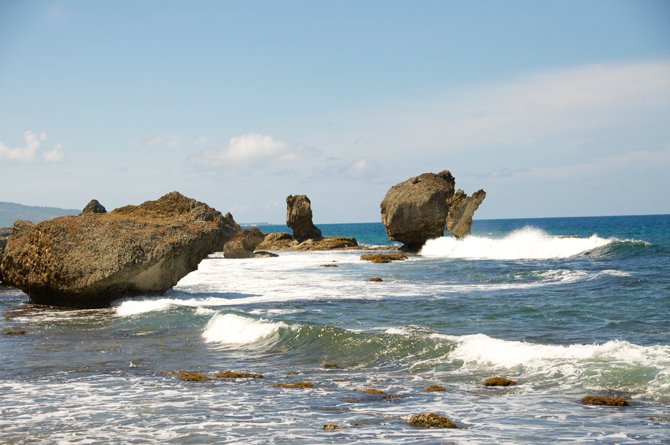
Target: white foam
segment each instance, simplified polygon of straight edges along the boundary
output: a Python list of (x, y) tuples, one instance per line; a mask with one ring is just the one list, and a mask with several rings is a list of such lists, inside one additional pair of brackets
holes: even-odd
[(119, 306), (116, 309), (116, 315), (121, 317), (137, 315), (148, 312), (159, 311), (165, 311), (175, 306), (174, 301), (170, 299), (158, 299), (154, 300), (128, 300), (121, 302)]
[(288, 327), (284, 322), (275, 323), (244, 317), (234, 314), (216, 314), (208, 323), (202, 335), (206, 342), (214, 342), (225, 344), (245, 345), (254, 343), (264, 340), (271, 340), (277, 335), (279, 328)]
[(447, 336), (441, 337), (458, 343), (456, 347), (449, 355), (449, 360), (462, 360), (465, 367), (475, 367), (481, 365), (488, 367), (509, 369), (522, 366), (527, 370), (533, 372), (547, 370), (557, 365), (569, 363), (576, 364), (587, 362), (604, 362), (647, 367), (670, 370), (670, 346), (663, 346), (659, 345), (647, 347), (636, 345), (625, 341), (613, 340), (602, 344), (546, 345), (496, 339), (483, 334), (461, 336)]
[(566, 258), (580, 254), (608, 244), (617, 240), (613, 238), (605, 239), (594, 235), (589, 238), (565, 238), (553, 237), (539, 229), (527, 227), (513, 232), (501, 239), (474, 236), (470, 236), (460, 240), (450, 237), (443, 237), (427, 241), (421, 251), (421, 255), (431, 257), (507, 260)]

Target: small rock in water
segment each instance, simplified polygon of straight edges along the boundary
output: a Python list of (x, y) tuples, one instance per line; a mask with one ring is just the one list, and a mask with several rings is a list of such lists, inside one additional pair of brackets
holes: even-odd
[(333, 363), (325, 363), (324, 366), (324, 368), (338, 368), (338, 365)]
[(185, 381), (208, 381), (212, 380), (210, 377), (203, 375), (195, 373), (182, 373), (177, 376), (181, 378)]
[(324, 264), (326, 265), (321, 265), (321, 267), (338, 267), (338, 265), (332, 264)]
[(421, 427), (444, 428), (459, 428), (456, 424), (447, 418), (433, 413), (424, 413), (413, 416), (408, 421), (407, 419), (406, 423), (413, 426)]
[(409, 257), (403, 254), (396, 253), (392, 254), (365, 254), (360, 257), (361, 260), (370, 261), (374, 263), (389, 263), (393, 261), (400, 260), (405, 260)]
[(369, 279), (366, 281), (375, 282), (380, 282), (384, 281), (380, 278), (378, 277), (374, 277)]
[(444, 387), (436, 385), (433, 385), (424, 390), (424, 392), (445, 391), (447, 390)]
[(261, 374), (249, 373), (227, 372), (223, 373), (220, 373), (215, 375), (216, 378), (249, 378), (260, 379), (265, 377)]
[(588, 396), (581, 399), (581, 403), (585, 405), (600, 405), (623, 406), (629, 406), (628, 402), (623, 398), (615, 398), (592, 396)]
[(344, 427), (341, 425), (337, 425), (330, 423), (326, 423), (328, 424), (324, 424), (323, 429), (326, 430), (331, 430), (340, 429)]
[(23, 335), (27, 334), (27, 332), (23, 330), (19, 330), (21, 331), (10, 331), (6, 332), (6, 335)]
[(364, 391), (362, 391), (362, 393), (371, 394), (384, 394), (384, 391), (382, 391), (375, 389), (368, 389)]
[(298, 382), (300, 383), (292, 384), (276, 384), (271, 387), (273, 388), (281, 387), (286, 388), (314, 388), (313, 384), (308, 382)]
[(515, 385), (518, 383), (515, 381), (500, 377), (495, 377), (493, 378), (488, 379), (484, 382), (484, 386), (510, 386)]

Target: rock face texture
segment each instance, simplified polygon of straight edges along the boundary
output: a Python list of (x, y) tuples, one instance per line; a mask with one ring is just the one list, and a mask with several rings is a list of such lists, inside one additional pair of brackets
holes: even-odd
[(86, 205), (81, 214), (81, 215), (94, 213), (95, 214), (102, 214), (107, 213), (105, 207), (100, 204), (96, 199), (93, 199)]
[(473, 222), (472, 218), (475, 212), (486, 196), (486, 192), (479, 190), (469, 197), (463, 191), (459, 189), (449, 203), (449, 212), (446, 223), (447, 232), (452, 233), (455, 237), (459, 239), (465, 236), (470, 235)]
[(440, 237), (443, 233), (449, 208), (446, 202), (454, 196), (455, 180), (449, 171), (445, 170), (437, 174), (426, 173), (391, 187), (381, 204), (382, 221), (391, 240), (403, 242), (406, 246), (401, 250), (418, 251), (428, 239)]
[(482, 189), (469, 197), (461, 190), (455, 193), (455, 178), (446, 170), (437, 174), (427, 173), (415, 177), (391, 187), (381, 203), (382, 219), (390, 239), (404, 243), (400, 250), (413, 252), (419, 250), (427, 240), (443, 236), (446, 224), (448, 233), (452, 233), (458, 238), (469, 235), (472, 224), (472, 216), (487, 194)]
[(258, 228), (255, 227), (251, 229), (243, 229), (239, 230), (232, 240), (225, 243), (223, 252), (225, 258), (253, 258), (256, 247), (264, 240), (265, 236)]
[(155, 201), (148, 201), (138, 206), (126, 206), (105, 214), (96, 213), (56, 218), (34, 225), (20, 220), (15, 223), (2, 262), (2, 270), (7, 283), (19, 288), (29, 295), (32, 303), (85, 308), (107, 307), (114, 299), (124, 296), (161, 294), (177, 283), (183, 276), (196, 269), (198, 264), (220, 240), (224, 222), (221, 213), (200, 202), (188, 198), (175, 191)]
[(228, 213), (224, 216), (224, 220), (221, 239), (219, 243), (215, 247), (211, 249), (210, 253), (217, 252), (222, 252), (226, 243), (234, 238), (237, 233), (242, 229), (235, 221), (230, 213)]
[(433, 413), (424, 413), (413, 416), (408, 421), (407, 419), (406, 423), (413, 426), (429, 428), (459, 428), (456, 424), (447, 418)]
[(309, 239), (318, 241), (323, 238), (320, 230), (312, 223), (312, 216), (311, 203), (306, 195), (291, 195), (287, 197), (287, 213), (286, 222), (288, 227), (292, 229), (294, 239), (301, 243)]

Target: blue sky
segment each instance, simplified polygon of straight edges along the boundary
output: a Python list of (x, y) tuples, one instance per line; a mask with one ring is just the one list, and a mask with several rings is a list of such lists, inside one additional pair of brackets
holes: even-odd
[(233, 214), (238, 222), (284, 222), (286, 195), (308, 194), (317, 223), (380, 221), (379, 204), (390, 186), (421, 173), (449, 169), (467, 194), (482, 188), (488, 192), (477, 218), (509, 218), (670, 213), (670, 1), (506, 1), (441, 2), (345, 1), (332, 2), (0, 1), (0, 201), (80, 209), (94, 197), (109, 209), (142, 202), (175, 190)]

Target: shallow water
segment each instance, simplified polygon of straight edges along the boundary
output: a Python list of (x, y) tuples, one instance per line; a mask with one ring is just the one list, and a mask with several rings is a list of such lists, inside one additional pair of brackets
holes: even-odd
[[(13, 443), (343, 443), (669, 443), (670, 435), (670, 369), (670, 216), (475, 221), (472, 238), (459, 243), (449, 237), (429, 242), (421, 253), (401, 262), (376, 264), (360, 261), (361, 252), (279, 252), (279, 258), (228, 260), (214, 254), (163, 297), (120, 300), (107, 310), (69, 310), (29, 305), (27, 297), (16, 289), (0, 287), (1, 331), (27, 330), (27, 336), (0, 336), (0, 442)], [(354, 236), (368, 245), (391, 245), (380, 224), (320, 225), (324, 235)], [(404, 424), (411, 415), (426, 412), (442, 414), (459, 424), (460, 429), (417, 429)], [(262, 373), (266, 378), (183, 382), (175, 373), (198, 372), (212, 376), (227, 371)], [(578, 402), (584, 395), (625, 396), (630, 407), (585, 407)], [(517, 380), (518, 385), (506, 388), (485, 388), (482, 381), (495, 375)], [(314, 389), (271, 388), (275, 383), (313, 382)], [(445, 392), (423, 392), (430, 384), (446, 387)], [(322, 431), (324, 423), (343, 425), (344, 429)], [(360, 392), (371, 387), (386, 392), (380, 396)], [(552, 235), (580, 235), (582, 239), (556, 238)], [(287, 230), (275, 226), (261, 228), (264, 232)], [(373, 276), (384, 279), (379, 283), (365, 281)], [(324, 363), (337, 363), (339, 368), (323, 368)]]

